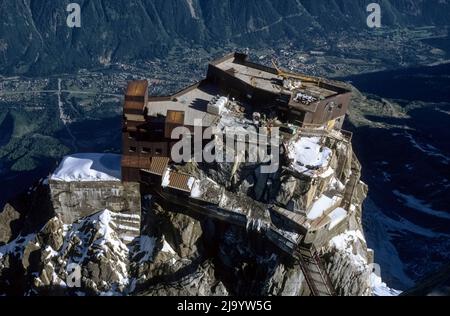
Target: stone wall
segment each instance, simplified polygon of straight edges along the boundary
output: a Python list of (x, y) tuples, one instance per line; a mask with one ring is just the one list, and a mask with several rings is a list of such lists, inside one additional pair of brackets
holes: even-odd
[(117, 219), (118, 233), (123, 237), (124, 241), (128, 241), (140, 234), (141, 198), (140, 191), (140, 187), (138, 183), (124, 183), (113, 181), (91, 182), (66, 182), (49, 180), (49, 184), (52, 202), (55, 212), (65, 224), (71, 224), (83, 217), (89, 216), (103, 210), (107, 209), (117, 214)]

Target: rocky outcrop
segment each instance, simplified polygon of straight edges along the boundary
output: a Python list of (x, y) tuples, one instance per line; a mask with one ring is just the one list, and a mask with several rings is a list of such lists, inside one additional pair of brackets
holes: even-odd
[(49, 188), (46, 182), (42, 178), (40, 181), (31, 187), (25, 192), (22, 193), (5, 205), (2, 211), (0, 211), (0, 245), (11, 242), (21, 234), (23, 235), (35, 232), (43, 227), (47, 222), (51, 218), (55, 215), (52, 203), (49, 197)]
[[(221, 224), (204, 218), (198, 218), (172, 210), (152, 202), (152, 207), (145, 215), (149, 220), (143, 230), (143, 235), (127, 246), (121, 241), (115, 230), (112, 212), (105, 211), (89, 216), (72, 225), (65, 225), (56, 217), (52, 219), (37, 233), (18, 238), (0, 249), (1, 283), (5, 294), (35, 294), (57, 295), (62, 294), (95, 295), (105, 294), (168, 295), (282, 295), (290, 296), (310, 295), (300, 266), (268, 243), (240, 228)], [(367, 293), (368, 287), (363, 287), (367, 274), (358, 272), (359, 267), (351, 265), (345, 251), (330, 247), (326, 252), (330, 256), (329, 266), (336, 269), (329, 271), (337, 284), (343, 284), (339, 294), (353, 295)], [(70, 288), (67, 282), (70, 272), (69, 263), (77, 263), (81, 269), (81, 288)], [(12, 277), (18, 281), (11, 283)]]
[(328, 273), (334, 284), (337, 294), (343, 296), (363, 296), (372, 295), (372, 287), (370, 282), (370, 278), (372, 273), (372, 267), (369, 260), (367, 246), (364, 237), (360, 231), (348, 231), (343, 234), (337, 236), (331, 240), (325, 251), (326, 253), (325, 257), (328, 263)]
[(2, 212), (0, 214), (0, 245), (3, 244), (7, 243), (10, 241), (14, 234), (14, 228), (15, 222), (20, 221), (21, 216), (20, 213), (15, 210), (11, 205), (7, 204), (4, 208)]

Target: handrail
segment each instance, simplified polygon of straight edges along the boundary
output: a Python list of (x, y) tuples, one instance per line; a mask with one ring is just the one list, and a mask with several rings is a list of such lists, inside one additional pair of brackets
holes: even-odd
[[(300, 129), (299, 127), (300, 134), (317, 136), (323, 136), (325, 137), (338, 139), (338, 137), (332, 135), (330, 130), (322, 129), (315, 129), (311, 128), (301, 127)], [(340, 130), (336, 130), (334, 131), (340, 132), (345, 139), (350, 142), (353, 138), (353, 134), (352, 132), (341, 129)]]
[[(331, 279), (325, 269), (320, 257), (319, 258), (317, 250), (313, 245), (309, 248), (300, 246), (297, 251), (302, 269), (304, 273), (305, 279), (311, 291), (311, 294), (315, 296), (320, 296), (321, 292), (317, 286), (317, 282), (321, 283), (324, 287), (327, 295), (334, 296), (336, 292), (335, 291)], [(315, 266), (319, 273), (321, 281), (314, 280), (308, 267), (308, 263)], [(306, 263), (303, 252), (307, 252), (308, 256), (306, 257), (311, 258)], [(322, 290), (323, 295), (324, 294)]]
[(301, 252), (299, 250), (299, 253), (298, 258), (300, 262), (300, 266), (305, 278), (306, 282), (307, 283), (313, 297), (314, 296), (319, 296), (319, 292), (313, 280), (309, 270)]
[[(356, 190), (357, 185), (359, 181), (357, 181), (356, 178), (354, 182), (352, 185), (350, 197), (343, 201), (345, 202), (344, 207), (347, 207), (345, 208), (350, 209), (351, 203)], [(356, 161), (359, 165), (360, 163), (355, 153), (353, 153), (352, 158), (352, 160)], [(353, 164), (352, 165), (352, 176), (350, 180), (351, 182), (354, 179)], [(345, 194), (344, 197), (345, 198), (346, 198)], [(359, 172), (360, 174), (360, 169)]]
[(335, 290), (331, 279), (329, 275), (326, 271), (325, 266), (324, 266), (321, 258), (318, 254), (318, 252), (315, 246), (313, 245), (311, 246), (312, 254), (319, 268), (322, 278), (324, 281), (331, 295), (335, 295)]

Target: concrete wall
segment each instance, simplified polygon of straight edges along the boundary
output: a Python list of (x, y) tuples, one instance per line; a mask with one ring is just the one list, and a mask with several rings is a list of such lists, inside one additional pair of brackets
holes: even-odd
[(109, 181), (107, 182), (65, 182), (49, 180), (51, 197), (55, 212), (65, 224), (71, 224), (79, 219), (96, 213), (105, 209), (122, 214), (117, 216), (126, 220), (132, 217), (133, 221), (128, 225), (121, 225), (127, 227), (131, 227), (128, 232), (119, 232), (120, 235), (133, 236), (138, 236), (140, 227), (141, 204), (140, 187), (138, 183), (125, 183)]
[[(352, 95), (349, 91), (348, 93), (340, 94), (326, 99), (318, 102), (318, 104), (316, 112), (309, 112), (306, 114), (304, 123), (309, 124), (317, 124), (321, 125), (332, 120), (345, 116), (349, 108), (351, 97)], [(331, 90), (335, 90), (332, 87)]]

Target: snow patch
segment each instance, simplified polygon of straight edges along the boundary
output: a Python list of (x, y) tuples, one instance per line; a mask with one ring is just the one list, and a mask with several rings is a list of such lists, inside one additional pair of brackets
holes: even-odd
[(193, 186), (196, 180), (194, 177), (190, 177), (188, 180), (188, 181), (187, 185), (190, 190), (192, 191)]
[(192, 18), (198, 20), (199, 18), (199, 16), (198, 16), (194, 6), (193, 0), (186, 0), (187, 3), (189, 8), (190, 13)]
[(167, 241), (166, 242), (164, 235), (163, 237), (163, 246), (161, 250), (162, 253), (170, 254), (172, 257), (170, 260), (171, 263), (174, 264), (175, 264), (177, 260), (176, 259), (177, 254)]
[(77, 155), (66, 156), (63, 160), (58, 168), (52, 175), (50, 179), (55, 181), (72, 182), (82, 182), (105, 181), (121, 181), (121, 156), (112, 154), (75, 154)]
[(140, 216), (136, 214), (131, 214), (119, 213), (115, 213), (112, 215), (114, 219), (115, 218), (128, 220), (132, 221), (130, 220), (140, 221)]
[(193, 184), (192, 186), (191, 195), (192, 198), (197, 198), (197, 199), (201, 197), (203, 193), (201, 187), (200, 181), (198, 180), (196, 180)]
[(166, 169), (165, 173), (164, 173), (161, 186), (164, 188), (169, 186), (170, 182), (170, 169)]
[(332, 153), (331, 149), (327, 148), (320, 145), (320, 137), (301, 137), (296, 143), (292, 144), (289, 149), (289, 157), (294, 160), (294, 165), (298, 165), (309, 168), (313, 168), (318, 169), (327, 167), (329, 162), (331, 158)]
[(329, 230), (333, 229), (335, 227), (344, 220), (347, 216), (347, 212), (345, 209), (341, 208), (337, 208), (328, 215), (331, 219), (331, 224), (330, 222)]
[[(365, 243), (365, 239), (361, 231), (357, 230), (355, 231), (346, 231), (346, 232), (335, 237), (330, 241), (330, 246), (340, 251), (349, 251), (353, 255), (351, 248), (352, 248), (351, 243), (357, 240), (358, 239), (363, 242)], [(363, 261), (366, 262), (365, 258)]]
[(329, 185), (330, 189), (332, 189), (340, 192), (344, 192), (345, 188), (345, 185), (334, 176), (331, 180)]
[(117, 225), (116, 225), (118, 229), (125, 230), (125, 231), (129, 231), (140, 232), (140, 229), (135, 227), (119, 224)]
[[(358, 230), (354, 231), (347, 231), (344, 233), (335, 237), (331, 240), (329, 244), (330, 248), (334, 248), (340, 252), (345, 253), (352, 263), (354, 267), (361, 271), (364, 271), (370, 268), (371, 265), (369, 265), (366, 258), (355, 252), (354, 246), (359, 241), (366, 244), (365, 239), (361, 231)], [(387, 286), (378, 275), (373, 272), (370, 275), (368, 282), (372, 290), (372, 295), (379, 296), (398, 296), (401, 292), (392, 289)]]
[(382, 282), (382, 281), (381, 277), (380, 277), (374, 273), (372, 273), (370, 277), (370, 281), (372, 288), (372, 292), (374, 296), (397, 296), (401, 294), (403, 292), (389, 288), (386, 283)]
[(428, 155), (429, 156), (440, 158), (442, 163), (448, 165), (450, 164), (450, 158), (441, 153), (438, 149), (433, 146), (429, 144), (424, 145), (420, 144), (419, 143), (410, 133), (406, 132), (404, 134), (406, 138), (408, 138), (412, 146), (422, 152)]
[(154, 251), (157, 239), (155, 237), (151, 237), (143, 235), (139, 237), (139, 248), (138, 255), (143, 254), (142, 258), (140, 258), (139, 263), (144, 263), (153, 260)]
[(161, 250), (161, 252), (165, 253), (169, 253), (170, 254), (175, 255), (177, 254), (166, 240), (164, 238), (163, 247)]
[(29, 234), (31, 235), (24, 236), (20, 236), (11, 242), (2, 246), (0, 246), (0, 259), (1, 259), (6, 255), (12, 254), (17, 257), (21, 259), (23, 258), (23, 252), (26, 246), (34, 240), (36, 236), (36, 234)]
[(313, 205), (311, 209), (308, 213), (307, 218), (310, 220), (314, 220), (323, 216), (325, 212), (337, 204), (339, 198), (335, 196), (331, 198), (325, 195), (322, 195)]

